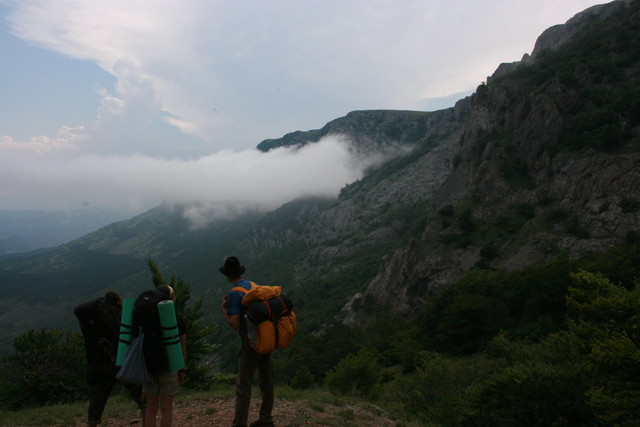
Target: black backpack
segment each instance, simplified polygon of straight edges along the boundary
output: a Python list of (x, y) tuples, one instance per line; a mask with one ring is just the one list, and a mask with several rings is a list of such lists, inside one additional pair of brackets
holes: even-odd
[(287, 295), (281, 295), (265, 301), (252, 301), (247, 308), (246, 315), (248, 319), (252, 324), (257, 325), (265, 321), (270, 320), (277, 319), (281, 317), (289, 315), (293, 309), (293, 303)]
[(81, 304), (74, 309), (74, 313), (78, 320), (84, 340), (87, 357), (89, 363), (110, 363), (115, 361), (115, 357), (119, 335), (119, 323), (121, 315), (121, 310), (107, 303), (104, 297), (103, 297)]
[(165, 349), (163, 345), (163, 337), (161, 324), (157, 306), (159, 302), (169, 299), (165, 293), (157, 290), (149, 290), (143, 292), (136, 300), (134, 307), (133, 316), (134, 336), (137, 336), (140, 328), (144, 336), (143, 343), (143, 349), (148, 372), (151, 374), (157, 374), (168, 370), (168, 363)]

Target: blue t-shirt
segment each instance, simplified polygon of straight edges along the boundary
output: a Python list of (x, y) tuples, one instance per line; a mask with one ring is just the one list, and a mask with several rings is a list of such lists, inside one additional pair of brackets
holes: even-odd
[[(231, 291), (227, 296), (227, 315), (244, 315), (245, 307), (242, 306), (241, 301), (245, 294), (240, 291)], [(242, 287), (248, 290), (252, 289), (251, 288), (251, 282), (248, 280), (242, 280), (235, 283), (233, 287)]]

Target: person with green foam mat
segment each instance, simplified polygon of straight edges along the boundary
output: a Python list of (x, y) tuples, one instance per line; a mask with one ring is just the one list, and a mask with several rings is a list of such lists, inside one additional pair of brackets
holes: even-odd
[(143, 292), (136, 300), (133, 317), (134, 338), (141, 332), (143, 336), (143, 347), (145, 363), (149, 374), (149, 382), (143, 386), (147, 399), (147, 406), (144, 427), (155, 427), (158, 414), (160, 412), (160, 423), (161, 427), (172, 426), (173, 400), (185, 378), (186, 373), (185, 364), (187, 359), (186, 346), (186, 325), (184, 319), (176, 313), (175, 306), (176, 297), (173, 288), (164, 284), (156, 289)]

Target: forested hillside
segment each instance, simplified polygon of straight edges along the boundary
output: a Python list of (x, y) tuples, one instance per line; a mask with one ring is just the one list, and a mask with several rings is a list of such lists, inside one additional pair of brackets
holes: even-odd
[(295, 301), (300, 329), (295, 346), (276, 356), (279, 381), (303, 387), (324, 384), (336, 393), (359, 393), (422, 421), (445, 425), (622, 425), (638, 419), (640, 380), (632, 375), (640, 358), (638, 282), (640, 265), (640, 1), (619, 1), (587, 10), (564, 25), (543, 33), (533, 53), (517, 63), (506, 65), (453, 108), (435, 112), (359, 111), (333, 121), (318, 130), (296, 132), (258, 145), (264, 151), (281, 146), (320, 143), (325, 135), (339, 135), (351, 141), (356, 156), (379, 154), (387, 160), (368, 170), (363, 178), (344, 187), (336, 199), (296, 199), (269, 213), (244, 213), (234, 220), (215, 220), (203, 228), (192, 228), (182, 213), (188, 206), (161, 206), (138, 217), (112, 225), (49, 252), (0, 262), (2, 325), (5, 350), (15, 334), (41, 327), (73, 328), (72, 306), (111, 287), (131, 296), (150, 285), (147, 258), (152, 258), (167, 276), (174, 274), (191, 285), (191, 295), (202, 298), (216, 326), (210, 340), (220, 346), (216, 354), (222, 371), (232, 371), (237, 339), (215, 315), (217, 305), (228, 286), (217, 271), (226, 255), (237, 255), (247, 266), (246, 277), (263, 284), (281, 284)]

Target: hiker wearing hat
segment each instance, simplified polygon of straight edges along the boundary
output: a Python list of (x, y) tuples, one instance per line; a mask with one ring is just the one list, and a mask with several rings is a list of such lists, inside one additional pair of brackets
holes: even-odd
[(238, 330), (242, 343), (239, 358), (239, 370), (236, 382), (236, 399), (235, 412), (232, 427), (247, 427), (252, 384), (256, 369), (258, 370), (260, 379), (259, 383), (262, 399), (258, 420), (250, 424), (251, 427), (263, 426), (267, 427), (274, 426), (272, 412), (274, 401), (274, 388), (272, 363), (270, 354), (259, 354), (249, 344), (245, 316), (245, 309), (240, 302), (246, 293), (233, 289), (238, 287), (251, 290), (251, 282), (242, 278), (245, 268), (236, 257), (231, 256), (227, 258), (223, 266), (218, 269), (227, 279), (233, 288), (221, 301), (221, 311), (227, 322), (234, 331)]

